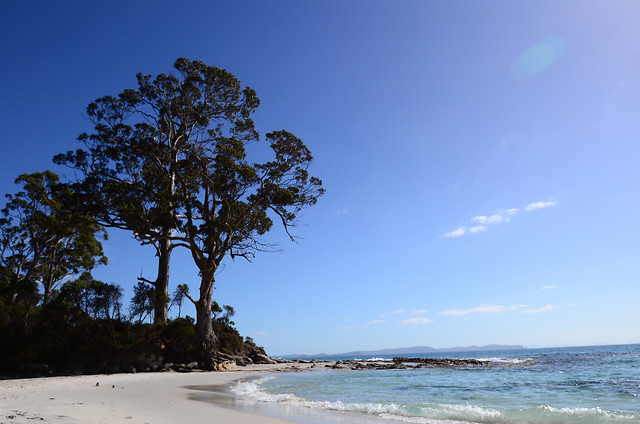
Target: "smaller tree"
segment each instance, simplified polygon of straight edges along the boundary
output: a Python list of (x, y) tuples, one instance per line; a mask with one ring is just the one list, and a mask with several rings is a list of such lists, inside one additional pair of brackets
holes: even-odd
[(121, 309), (122, 289), (119, 285), (97, 282), (92, 288), (94, 292), (93, 301), (93, 305), (94, 318), (103, 318), (108, 320), (115, 319), (121, 320)]
[(154, 310), (155, 298), (155, 291), (154, 287), (139, 281), (134, 288), (134, 295), (131, 301), (130, 308), (129, 308), (131, 320), (135, 321), (137, 317), (138, 323), (142, 323), (148, 317), (149, 317)]
[(2, 211), (3, 217), (0, 221), (0, 265), (3, 269), (4, 285), (15, 288), (11, 300), (16, 300), (20, 293), (38, 283), (42, 285), (43, 293), (43, 303), (49, 303), (52, 292), (66, 276), (91, 270), (97, 263), (106, 264), (107, 258), (103, 255), (102, 246), (96, 236), (101, 232), (104, 239), (107, 235), (95, 222), (93, 218), (78, 212), (74, 205), (79, 200), (67, 185), (60, 183), (57, 175), (50, 171), (21, 175), (15, 182), (23, 186), (23, 190), (14, 195), (7, 195), (7, 204)]
[(181, 306), (183, 301), (185, 297), (189, 292), (189, 288), (187, 284), (178, 285), (173, 294), (171, 301), (171, 306), (176, 305), (178, 306), (178, 318), (182, 317), (181, 316)]

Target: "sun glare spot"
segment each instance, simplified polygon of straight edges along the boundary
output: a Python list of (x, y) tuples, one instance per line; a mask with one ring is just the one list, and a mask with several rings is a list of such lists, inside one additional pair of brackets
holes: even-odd
[(566, 40), (562, 37), (550, 37), (539, 42), (530, 47), (525, 51), (512, 63), (510, 71), (513, 78), (519, 80), (532, 78), (549, 67), (560, 58), (566, 46)]

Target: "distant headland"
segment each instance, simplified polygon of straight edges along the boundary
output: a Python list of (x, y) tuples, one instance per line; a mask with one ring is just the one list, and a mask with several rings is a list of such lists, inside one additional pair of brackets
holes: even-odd
[(427, 354), (442, 353), (465, 352), (503, 351), (512, 350), (522, 350), (527, 348), (521, 345), (503, 345), (491, 344), (483, 346), (475, 346), (444, 348), (434, 348), (427, 346), (421, 346), (365, 351), (355, 351), (331, 354), (324, 353), (312, 354), (293, 354), (283, 355), (282, 358), (289, 359), (315, 359), (338, 358), (373, 357), (382, 356), (422, 355)]

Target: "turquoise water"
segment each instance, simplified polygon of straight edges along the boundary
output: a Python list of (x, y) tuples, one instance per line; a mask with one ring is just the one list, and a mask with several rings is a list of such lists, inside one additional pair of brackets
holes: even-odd
[(485, 368), (382, 370), (330, 370), (272, 375), (256, 380), (237, 383), (232, 391), (254, 401), (319, 410), (327, 410), (366, 415), (387, 420), (434, 424), (473, 423), (571, 424), (606, 423), (640, 423), (640, 345), (626, 345), (572, 348), (546, 349), (531, 349), (515, 351), (429, 355), (430, 356), (489, 359), (493, 365)]

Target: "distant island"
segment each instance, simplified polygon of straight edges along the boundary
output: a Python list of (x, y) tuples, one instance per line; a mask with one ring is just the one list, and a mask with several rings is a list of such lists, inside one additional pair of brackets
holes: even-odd
[(420, 355), (436, 353), (463, 352), (505, 351), (510, 350), (522, 350), (527, 348), (521, 345), (503, 345), (492, 344), (483, 346), (475, 346), (444, 348), (434, 348), (427, 346), (421, 346), (387, 349), (368, 351), (355, 351), (331, 354), (324, 353), (312, 354), (293, 354), (281, 356), (285, 359), (316, 359), (339, 358), (373, 357), (382, 356)]

